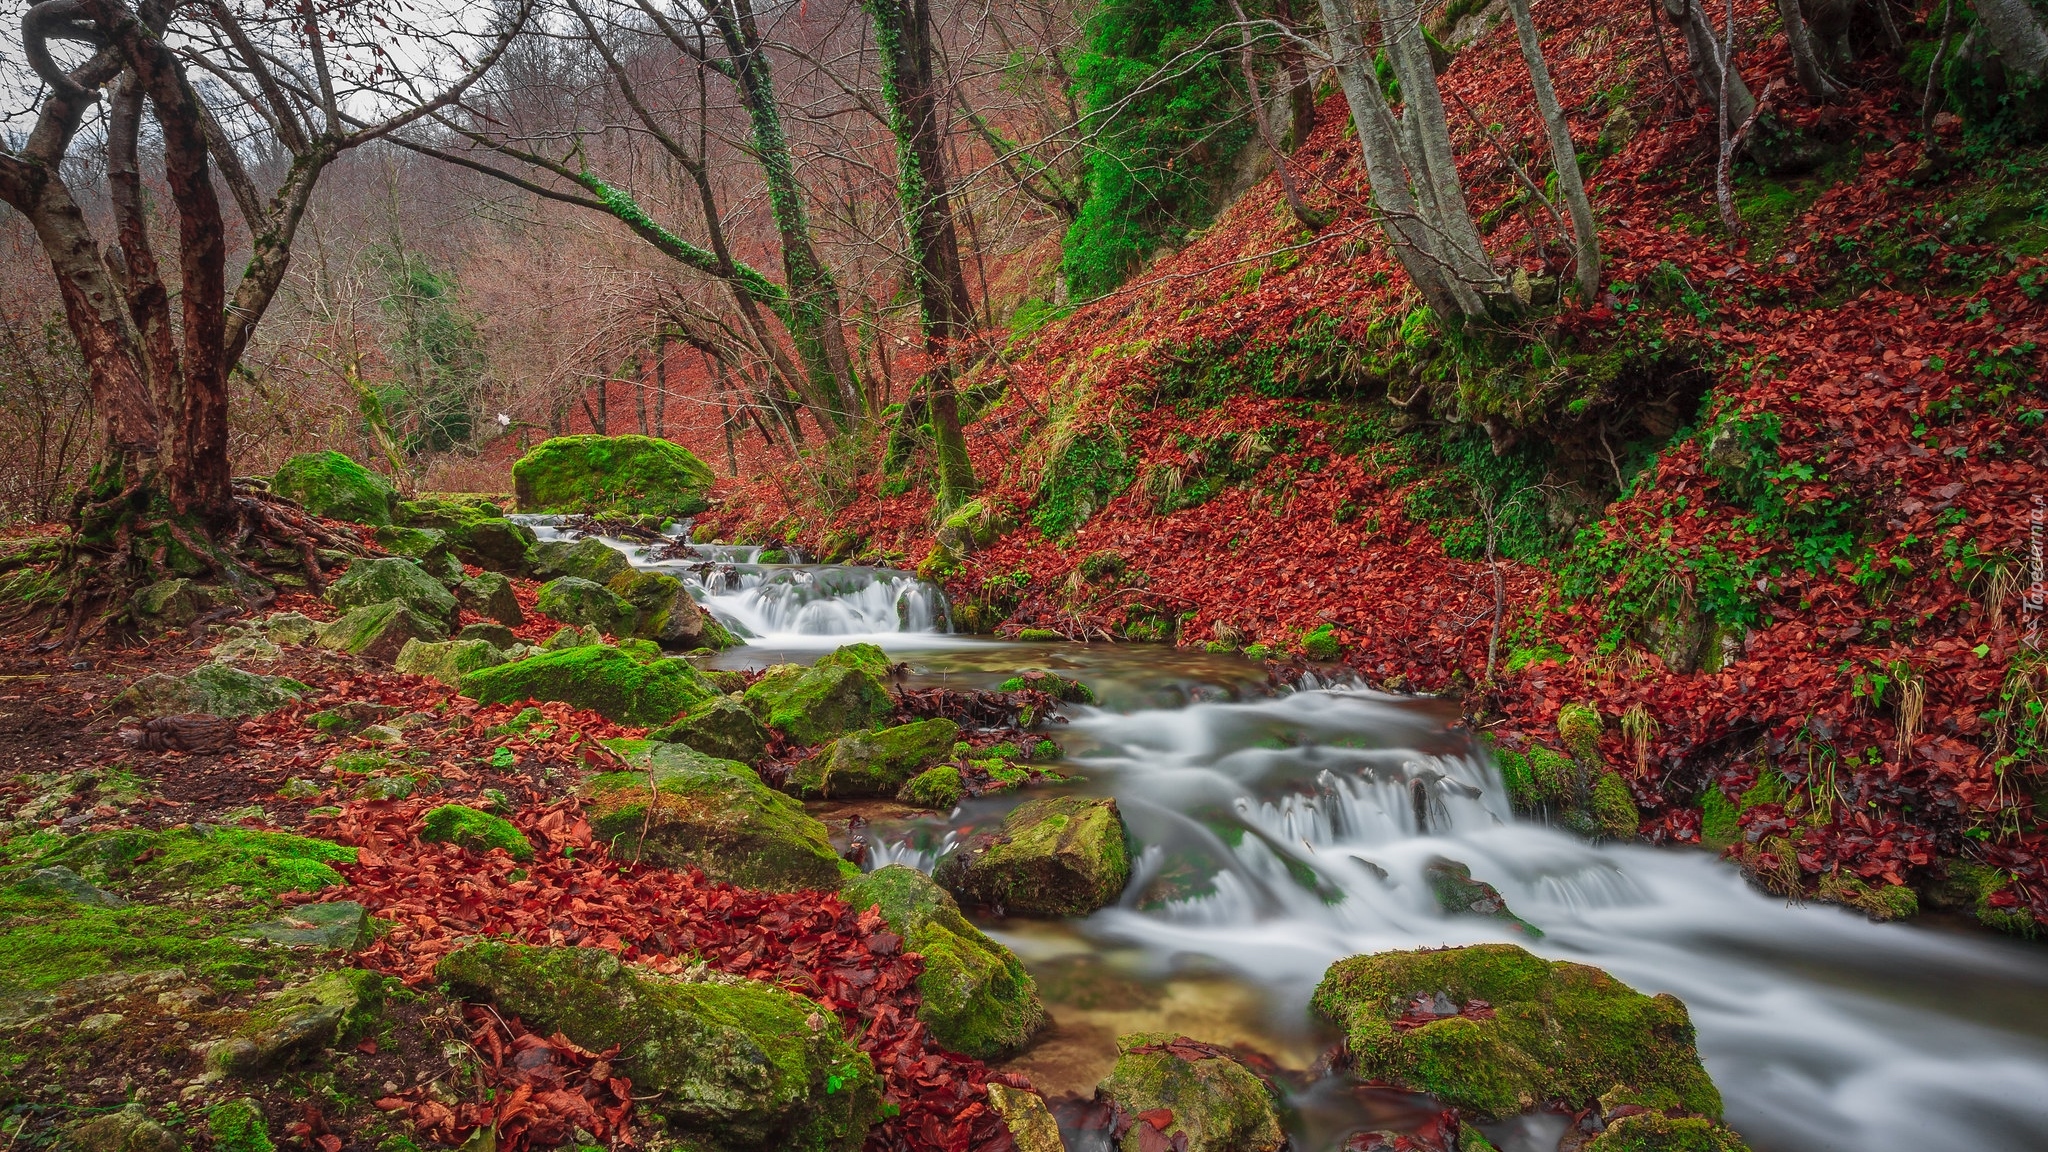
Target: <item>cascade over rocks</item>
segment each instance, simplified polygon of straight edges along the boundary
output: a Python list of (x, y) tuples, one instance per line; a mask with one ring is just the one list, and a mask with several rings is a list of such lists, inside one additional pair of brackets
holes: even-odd
[(921, 955), (925, 966), (917, 984), (922, 1000), (918, 1014), (945, 1047), (982, 1059), (993, 1059), (1022, 1048), (1049, 1022), (1033, 981), (1015, 955), (977, 929), (961, 913), (953, 898), (924, 874), (902, 865), (891, 865), (846, 882), (840, 895), (850, 908), (879, 907), (890, 928), (903, 937), (905, 949)]
[(560, 1032), (587, 1050), (619, 1049), (621, 1064), (631, 1069), (635, 1091), (651, 1095), (642, 1104), (671, 1122), (688, 1145), (726, 1152), (853, 1152), (882, 1113), (881, 1083), (868, 1057), (846, 1042), (837, 1017), (810, 1000), (770, 985), (714, 972), (670, 978), (622, 963), (613, 952), (592, 948), (546, 948), (482, 942), (449, 954), (434, 971), (460, 995), (486, 1002), (538, 1032)]
[(537, 445), (513, 465), (512, 472), (519, 511), (539, 513), (582, 513), (597, 516), (651, 515), (677, 517), (692, 515), (708, 506), (705, 495), (715, 479), (709, 468), (690, 451), (668, 441), (633, 435), (617, 436), (578, 435), (552, 438)]
[(825, 827), (792, 799), (767, 787), (747, 765), (707, 756), (681, 744), (642, 740), (611, 740), (605, 745), (624, 759), (628, 769), (594, 776), (582, 787), (592, 828), (619, 859), (636, 860), (678, 869), (697, 867), (710, 877), (745, 887), (779, 892), (836, 888), (856, 869), (841, 860), (828, 839)]
[(995, 831), (970, 835), (939, 860), (932, 877), (963, 901), (1026, 916), (1083, 916), (1116, 901), (1130, 878), (1128, 836), (1114, 798), (1054, 797), (1028, 801), (1010, 812)]

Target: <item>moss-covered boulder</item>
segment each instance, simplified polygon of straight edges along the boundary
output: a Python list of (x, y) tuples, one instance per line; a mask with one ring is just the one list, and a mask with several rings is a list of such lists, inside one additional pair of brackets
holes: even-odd
[(543, 1035), (559, 1031), (582, 1047), (600, 1051), (616, 1046), (644, 1107), (663, 1116), (685, 1147), (730, 1152), (773, 1149), (806, 1152), (858, 1149), (883, 1111), (881, 1082), (868, 1058), (846, 1041), (839, 1018), (812, 1001), (768, 984), (715, 974), (696, 980), (664, 977), (624, 964), (610, 951), (479, 943), (458, 950), (438, 962), (435, 974), (461, 996), (489, 1003)]
[(1015, 521), (999, 507), (978, 498), (964, 503), (944, 518), (935, 534), (936, 541), (953, 554), (963, 556), (988, 547), (1003, 534), (1015, 527)]
[(971, 925), (948, 893), (917, 870), (894, 864), (845, 883), (840, 896), (853, 909), (879, 907), (890, 928), (903, 937), (905, 949), (923, 956), (924, 970), (917, 981), (922, 1003), (917, 1014), (944, 1047), (981, 1059), (994, 1059), (1023, 1047), (1048, 1021), (1034, 982), (1014, 954)]
[(525, 622), (525, 616), (509, 580), (504, 575), (494, 572), (485, 572), (476, 576), (465, 578), (451, 589), (459, 605), (467, 611), (510, 627), (517, 627)]
[(837, 738), (797, 765), (790, 773), (786, 788), (804, 799), (893, 796), (926, 766), (950, 753), (959, 729), (952, 720), (934, 718), (872, 731), (853, 732)]
[(115, 698), (112, 704), (117, 713), (143, 717), (184, 714), (201, 714), (222, 717), (258, 716), (293, 703), (312, 692), (307, 685), (287, 678), (249, 673), (225, 663), (212, 662), (180, 677), (157, 672), (139, 679)]
[(299, 612), (279, 612), (271, 615), (262, 622), (268, 638), (276, 644), (298, 646), (312, 641), (317, 634), (319, 623)]
[(341, 577), (328, 587), (323, 598), (336, 607), (346, 610), (399, 601), (421, 616), (437, 621), (446, 629), (452, 629), (457, 617), (458, 604), (454, 595), (438, 580), (413, 561), (395, 557), (357, 559)]
[(1066, 1152), (1066, 1146), (1061, 1136), (1057, 1119), (1040, 1094), (1012, 1087), (1000, 1081), (991, 1079), (986, 1086), (987, 1106), (1002, 1120), (1018, 1152)]
[(538, 543), (532, 548), (533, 575), (542, 580), (571, 576), (604, 585), (616, 576), (631, 569), (624, 555), (594, 536), (577, 541), (554, 540)]
[(1130, 877), (1130, 864), (1126, 830), (1115, 801), (1109, 798), (1051, 797), (1026, 802), (1010, 812), (995, 831), (972, 834), (939, 861), (933, 872), (934, 879), (962, 900), (1018, 914), (1061, 917), (1084, 915), (1116, 901)]
[(741, 639), (696, 602), (685, 586), (678, 586), (658, 627), (650, 636), (667, 649), (678, 651), (692, 651), (704, 648), (721, 650), (737, 646), (742, 643)]
[(1503, 920), (1519, 928), (1532, 937), (1541, 937), (1543, 933), (1511, 911), (1505, 899), (1494, 886), (1474, 878), (1467, 864), (1440, 856), (1432, 858), (1425, 866), (1423, 874), (1432, 896), (1440, 909), (1448, 915), (1471, 915)]
[(531, 568), (531, 552), (537, 541), (532, 529), (501, 516), (493, 516), (448, 525), (444, 530), (449, 547), (460, 560), (492, 572), (524, 576)]
[(1117, 1038), (1118, 1062), (1097, 1090), (1135, 1120), (1118, 1145), (1121, 1152), (1170, 1147), (1192, 1152), (1276, 1152), (1288, 1142), (1277, 1113), (1273, 1093), (1264, 1082), (1221, 1048), (1165, 1033), (1136, 1033)]
[(63, 1152), (182, 1152), (183, 1144), (170, 1130), (151, 1119), (141, 1104), (132, 1104), (124, 1108), (75, 1122), (61, 1134), (56, 1146)]
[(703, 755), (685, 745), (641, 740), (608, 741), (606, 745), (626, 758), (631, 770), (597, 775), (584, 784), (585, 810), (597, 837), (608, 842), (615, 858), (646, 861), (673, 868), (699, 867), (710, 877), (746, 887), (776, 891), (835, 889), (855, 869), (841, 861), (829, 842), (825, 827), (791, 798), (768, 788), (748, 766)]
[(1627, 781), (1616, 772), (1606, 771), (1594, 782), (1589, 803), (1590, 814), (1608, 838), (1624, 841), (1635, 839), (1641, 822), (1641, 814)]
[(563, 702), (595, 711), (620, 723), (644, 726), (662, 725), (686, 708), (718, 695), (687, 662), (600, 644), (584, 644), (549, 651), (521, 660), (470, 673), (461, 679), (460, 693), (484, 703), (516, 703), (527, 700)]
[(432, 571), (443, 571), (454, 554), (448, 546), (445, 532), (437, 529), (414, 528), (401, 525), (384, 525), (375, 528), (371, 536), (378, 545), (391, 554), (409, 559)]
[(390, 525), (397, 493), (390, 481), (340, 453), (331, 450), (292, 456), (278, 470), (271, 480), (271, 491), (301, 504), (314, 515), (371, 525)]
[(257, 1102), (247, 1097), (220, 1102), (206, 1111), (207, 1126), (214, 1152), (274, 1152), (275, 1145), (270, 1136), (266, 1117)]
[(431, 642), (415, 639), (407, 642), (394, 661), (394, 671), (424, 676), (454, 687), (459, 686), (462, 676), (479, 669), (505, 664), (507, 658), (503, 650), (485, 640), (477, 639)]
[(326, 972), (286, 989), (241, 1020), (230, 1035), (212, 1045), (206, 1052), (206, 1064), (213, 1070), (230, 1075), (247, 1077), (268, 1073), (321, 1050), (336, 1047), (360, 1037), (378, 1019), (384, 1000), (384, 977), (369, 971), (346, 969)]
[(201, 584), (185, 578), (168, 578), (143, 587), (131, 597), (129, 608), (130, 619), (142, 633), (153, 635), (189, 627), (203, 614), (233, 601), (233, 596), (227, 590)]
[(964, 790), (964, 781), (959, 767), (952, 764), (940, 764), (925, 770), (905, 783), (896, 795), (896, 799), (906, 804), (948, 812), (959, 804)]
[(513, 465), (514, 494), (521, 512), (579, 513), (621, 515), (689, 516), (708, 508), (706, 495), (716, 479), (710, 469), (691, 452), (671, 442), (640, 436), (578, 435), (552, 438), (537, 445)]
[(889, 663), (876, 645), (856, 643), (834, 651), (809, 667), (782, 664), (771, 668), (745, 692), (746, 702), (763, 722), (782, 731), (801, 744), (817, 744), (847, 732), (871, 729), (885, 723), (894, 713), (894, 701), (889, 689)]
[(1431, 1095), (1480, 1119), (1512, 1116), (1554, 1099), (1580, 1109), (1619, 1089), (1644, 1104), (1719, 1119), (1722, 1100), (1698, 1059), (1692, 1026), (1683, 1003), (1671, 995), (1644, 996), (1597, 968), (1537, 957), (1514, 945), (1494, 944), (1432, 951), (1398, 951), (1351, 957), (1330, 967), (1311, 1000), (1315, 1012), (1343, 1028), (1356, 1071), (1364, 1078)]
[(730, 693), (694, 705), (670, 725), (649, 733), (650, 739), (684, 744), (708, 756), (753, 765), (766, 753), (769, 734), (739, 695)]
[(502, 849), (514, 859), (523, 862), (533, 859), (534, 850), (527, 836), (505, 818), (480, 810), (461, 805), (444, 805), (428, 812), (423, 820), (421, 839), (428, 842), (452, 843), (480, 854)]
[(620, 637), (632, 637), (637, 614), (635, 607), (602, 585), (576, 577), (561, 577), (541, 587), (536, 602), (536, 608), (542, 614), (567, 624), (590, 626), (605, 634)]
[(344, 882), (332, 863), (357, 861), (357, 849), (321, 840), (284, 833), (236, 828), (214, 828), (210, 830), (176, 829), (159, 832), (132, 830), (89, 833), (72, 836), (35, 859), (36, 868), (67, 867), (92, 883), (119, 888), (142, 884), (161, 891), (206, 895), (232, 891), (253, 900), (291, 891), (309, 892)]
[(416, 641), (438, 642), (446, 639), (447, 631), (439, 620), (417, 613), (403, 603), (394, 601), (354, 609), (321, 627), (317, 636), (318, 646), (324, 649), (344, 652), (371, 660), (388, 663), (396, 660), (407, 644)]

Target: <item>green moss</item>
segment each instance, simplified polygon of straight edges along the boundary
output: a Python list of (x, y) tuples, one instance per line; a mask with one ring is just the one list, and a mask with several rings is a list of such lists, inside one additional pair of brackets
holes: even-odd
[(745, 765), (704, 756), (685, 745), (641, 740), (614, 740), (605, 743), (627, 760), (632, 770), (598, 775), (585, 783), (586, 811), (596, 836), (608, 842), (615, 857), (677, 868), (699, 867), (709, 876), (746, 887), (780, 891), (835, 888), (850, 870), (830, 844), (824, 825), (804, 811), (794, 799), (770, 789)]
[(1529, 794), (1536, 805), (1553, 805), (1565, 802), (1576, 795), (1580, 776), (1578, 767), (1573, 760), (1553, 749), (1537, 745), (1528, 752)]
[(275, 1147), (269, 1134), (265, 1117), (255, 1101), (248, 1099), (235, 1099), (215, 1105), (206, 1114), (215, 1152), (274, 1152)]
[(485, 703), (516, 703), (524, 700), (559, 701), (597, 712), (620, 723), (648, 726), (663, 724), (687, 707), (717, 696), (688, 663), (678, 659), (640, 659), (620, 649), (603, 645), (587, 645), (546, 652), (526, 659), (471, 673), (461, 679), (461, 693)]
[(536, 544), (532, 550), (533, 571), (541, 579), (571, 576), (598, 584), (606, 584), (615, 577), (630, 570), (630, 564), (622, 554), (596, 537), (588, 537), (573, 543), (562, 540), (553, 540)]
[(1596, 782), (1592, 791), (1590, 813), (1609, 838), (1622, 841), (1635, 839), (1641, 820), (1640, 812), (1628, 784), (1616, 773), (1610, 771), (1602, 774)]
[(1704, 847), (1719, 850), (1736, 843), (1742, 836), (1739, 822), (1740, 808), (1724, 794), (1717, 785), (1710, 783), (1702, 799), (1700, 839)]
[(1508, 798), (1515, 809), (1522, 811), (1532, 811), (1540, 802), (1535, 791), (1534, 780), (1528, 757), (1520, 752), (1509, 749), (1493, 748), (1490, 752), (1501, 775)]
[(2040, 926), (2023, 902), (2007, 909), (1991, 904), (1992, 897), (2013, 882), (2013, 876), (2005, 871), (1968, 861), (1955, 860), (1947, 863), (1948, 876), (1963, 890), (1965, 910), (1982, 925), (2029, 939), (2039, 935)]
[(943, 1046), (979, 1059), (993, 1059), (1021, 1048), (1048, 1021), (1033, 980), (1015, 956), (969, 923), (949, 895), (920, 872), (900, 865), (883, 868), (848, 882), (840, 894), (850, 908), (879, 907), (891, 929), (904, 937), (904, 949), (922, 955), (925, 967), (917, 982), (921, 998), (918, 1014)]
[(1039, 670), (1033, 670), (1004, 681), (998, 686), (998, 690), (1008, 692), (1030, 689), (1045, 692), (1064, 702), (1088, 704), (1096, 704), (1098, 700), (1092, 689), (1080, 681), (1053, 673)]
[[(632, 617), (629, 627), (634, 636), (651, 640), (661, 639), (669, 630), (670, 618), (683, 585), (673, 576), (634, 569), (615, 575), (606, 585), (606, 589), (631, 611)], [(722, 627), (711, 622), (713, 628), (723, 631)], [(722, 647), (726, 645), (713, 643), (707, 646)]]
[(447, 631), (441, 620), (419, 614), (401, 602), (393, 601), (354, 609), (321, 626), (317, 635), (319, 648), (391, 662), (411, 641), (439, 642), (446, 639)]
[[(1700, 1064), (1686, 1007), (1672, 995), (1643, 996), (1595, 967), (1541, 959), (1516, 946), (1499, 944), (1418, 952), (1389, 952), (1343, 960), (1331, 967), (1311, 999), (1315, 1012), (1343, 1028), (1359, 1076), (1426, 1093), (1481, 1118), (1512, 1116), (1553, 1098), (1579, 1108), (1619, 1085), (1667, 1095), (1688, 1112), (1719, 1118), (1721, 1098)], [(1413, 999), (1441, 994), (1460, 1005), (1483, 999), (1493, 1007), (1491, 1017), (1448, 1016), (1415, 1028), (1395, 1029)]]
[(1060, 449), (1043, 471), (1032, 511), (1032, 522), (1047, 539), (1055, 539), (1073, 532), (1130, 485), (1136, 478), (1136, 465), (1113, 430), (1106, 429), (1095, 435), (1075, 436)]
[(1126, 830), (1114, 800), (1079, 797), (1049, 797), (1026, 802), (1009, 813), (994, 832), (971, 835), (938, 862), (933, 878), (961, 898), (1027, 915), (1082, 916), (1115, 901), (1129, 880), (1130, 864)]
[(727, 694), (693, 705), (672, 724), (649, 733), (649, 739), (685, 744), (705, 755), (752, 765), (765, 755), (769, 735), (739, 695)]
[(1604, 729), (1598, 713), (1591, 705), (1580, 703), (1568, 703), (1560, 711), (1556, 722), (1559, 735), (1567, 750), (1584, 765), (1598, 765), (1601, 761), (1599, 742)]
[(926, 770), (905, 783), (897, 794), (897, 799), (907, 804), (949, 812), (959, 804), (963, 791), (962, 777), (958, 767), (950, 764), (942, 764)]
[(577, 577), (565, 576), (542, 585), (535, 606), (539, 613), (566, 624), (593, 627), (602, 633), (618, 637), (633, 636), (639, 614), (635, 606), (603, 585)]
[(825, 656), (813, 666), (779, 665), (771, 668), (743, 694), (747, 704), (766, 725), (782, 730), (801, 744), (817, 744), (841, 734), (875, 727), (889, 720), (896, 705), (888, 686), (887, 660), (874, 645), (852, 645)]
[(690, 451), (670, 442), (646, 437), (582, 435), (552, 438), (537, 445), (513, 465), (514, 494), (521, 511), (618, 515), (648, 514), (675, 517), (692, 515), (708, 506), (705, 494), (716, 480), (709, 468)]
[(343, 877), (328, 865), (335, 862), (355, 862), (358, 850), (326, 841), (278, 832), (219, 827), (205, 833), (181, 828), (163, 832), (125, 831), (81, 834), (37, 859), (37, 867), (66, 866), (97, 883), (138, 884), (198, 894), (237, 890), (250, 897), (267, 897), (290, 891), (308, 892), (343, 882)]
[[(1213, 1152), (1229, 1149), (1271, 1149), (1286, 1144), (1272, 1092), (1260, 1078), (1227, 1055), (1206, 1047), (1185, 1046), (1176, 1052), (1173, 1033), (1136, 1033), (1117, 1038), (1118, 1061), (1098, 1091), (1129, 1116), (1164, 1109), (1171, 1117), (1160, 1133), (1159, 1146), (1179, 1146)], [(1128, 1137), (1122, 1147), (1132, 1149), (1148, 1146)]]
[(1609, 1122), (1604, 1132), (1582, 1147), (1584, 1152), (1748, 1152), (1748, 1147), (1735, 1133), (1710, 1119), (1694, 1116), (1670, 1116), (1653, 1111), (1624, 1116)]
[(19, 894), (0, 890), (0, 999), (53, 987), (70, 980), (113, 973), (181, 968), (218, 984), (237, 988), (278, 965), (277, 957), (220, 935), (239, 917), (205, 913), (196, 916), (191, 908), (137, 903), (116, 909), (84, 905), (63, 897)]
[(505, 819), (480, 810), (458, 805), (444, 805), (426, 813), (421, 838), (426, 841), (454, 843), (480, 854), (496, 849), (503, 850), (514, 859), (524, 862), (533, 859), (534, 849), (525, 834)]
[(285, 462), (271, 480), (272, 492), (300, 503), (315, 515), (371, 525), (390, 525), (397, 492), (391, 482), (338, 452), (325, 451), (294, 456)]
[(1318, 626), (1302, 637), (1301, 646), (1305, 655), (1312, 659), (1322, 661), (1332, 661), (1341, 657), (1343, 649), (1332, 624), (1326, 622)]
[(710, 1149), (775, 1148), (804, 1152), (858, 1149), (882, 1111), (881, 1083), (869, 1059), (845, 1040), (839, 1018), (811, 1000), (763, 983), (713, 975), (696, 982), (663, 978), (623, 964), (611, 953), (589, 948), (537, 948), (483, 942), (452, 953), (437, 965), (436, 974), (461, 996), (488, 1001), (542, 1033), (559, 1031), (585, 1048), (601, 1050), (617, 1046), (649, 1108), (663, 1116), (690, 1148), (703, 1140)]
[(894, 795), (922, 768), (948, 753), (959, 729), (952, 720), (934, 718), (867, 732), (854, 732), (837, 738), (791, 769), (786, 789), (805, 799)]
[(424, 676), (454, 687), (459, 685), (462, 677), (470, 672), (503, 664), (506, 659), (503, 650), (488, 641), (480, 639), (464, 639), (436, 642), (414, 639), (408, 641), (394, 661), (394, 672)]

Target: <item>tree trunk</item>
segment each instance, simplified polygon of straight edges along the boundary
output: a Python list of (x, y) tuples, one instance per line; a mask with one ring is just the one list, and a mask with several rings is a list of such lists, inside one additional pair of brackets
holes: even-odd
[(875, 26), (881, 58), (881, 80), (897, 142), (898, 190), (910, 243), (927, 363), (921, 387), (936, 449), (940, 507), (952, 508), (972, 494), (976, 485), (959, 418), (953, 366), (960, 353), (956, 343), (971, 329), (972, 306), (962, 267), (949, 197), (939, 95), (934, 80), (927, 0), (863, 0)]
[(1477, 297), (1453, 278), (1410, 186), (1410, 174), (1398, 137), (1400, 129), (1387, 105), (1357, 25), (1350, 0), (1319, 0), (1327, 31), (1329, 54), (1357, 129), (1375, 207), (1397, 260), (1433, 312), (1445, 319), (1476, 314), (1481, 310)]
[(1378, 0), (1384, 21), (1386, 49), (1401, 83), (1404, 123), (1411, 125), (1418, 153), (1411, 157), (1410, 171), (1435, 211), (1434, 225), (1442, 240), (1441, 249), (1451, 260), (1451, 273), (1472, 292), (1483, 294), (1498, 291), (1503, 279), (1491, 266), (1462, 188), (1430, 47), (1424, 35), (1419, 0)]
[(1509, 0), (1522, 52), (1530, 77), (1537, 106), (1546, 128), (1561, 192), (1567, 201), (1575, 239), (1576, 278), (1584, 307), (1594, 304), (1601, 278), (1597, 226), (1578, 166), (1576, 150), (1568, 124), (1554, 90), (1528, 0)]
[(1801, 9), (1800, 0), (1777, 0), (1778, 8), (1797, 76), (1808, 93), (1818, 99), (1830, 99), (1838, 94), (1838, 90), (1826, 77), (1812, 44), (1810, 33)]

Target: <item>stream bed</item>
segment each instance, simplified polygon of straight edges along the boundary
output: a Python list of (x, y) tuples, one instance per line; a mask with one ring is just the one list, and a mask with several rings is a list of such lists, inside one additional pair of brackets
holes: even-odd
[[(712, 661), (726, 668), (813, 659), (841, 643), (873, 641), (911, 669), (913, 685), (989, 689), (1026, 668), (1053, 670), (1091, 685), (1101, 705), (1065, 707), (1066, 722), (1051, 726), (1076, 792), (1115, 795), (1139, 850), (1121, 903), (1072, 922), (981, 922), (1030, 967), (1056, 1024), (1006, 1067), (1027, 1073), (1045, 1094), (1089, 1093), (1112, 1066), (1117, 1034), (1154, 1029), (1260, 1050), (1288, 1069), (1306, 1069), (1336, 1036), (1309, 1018), (1308, 996), (1330, 962), (1355, 953), (1499, 941), (1603, 968), (1645, 993), (1670, 992), (1688, 1004), (1704, 1062), (1725, 1097), (1726, 1119), (1760, 1152), (2020, 1152), (2048, 1148), (2048, 948), (1929, 918), (1883, 925), (1836, 906), (1791, 904), (1751, 888), (1732, 866), (1699, 849), (1594, 844), (1512, 814), (1497, 774), (1449, 705), (1333, 684), (1273, 695), (1260, 666), (1237, 657), (1142, 644), (1017, 643), (949, 634), (943, 594), (903, 573), (846, 566), (758, 564), (758, 549), (695, 545), (684, 559), (650, 561), (646, 546), (610, 540), (636, 564), (683, 577), (702, 604), (749, 641)], [(926, 869), (962, 831), (994, 822), (1018, 796), (971, 801), (946, 816), (880, 804), (868, 812), (874, 864), (906, 863)], [(1403, 1100), (1328, 1077), (1289, 1100), (1295, 1149), (1327, 1152), (1358, 1128), (1402, 1127)], [(1501, 921), (1441, 914), (1422, 873), (1438, 857), (1457, 861), (1497, 888), (1540, 938)], [(1543, 1117), (1487, 1131), (1506, 1152), (1550, 1152), (1564, 1125)]]

